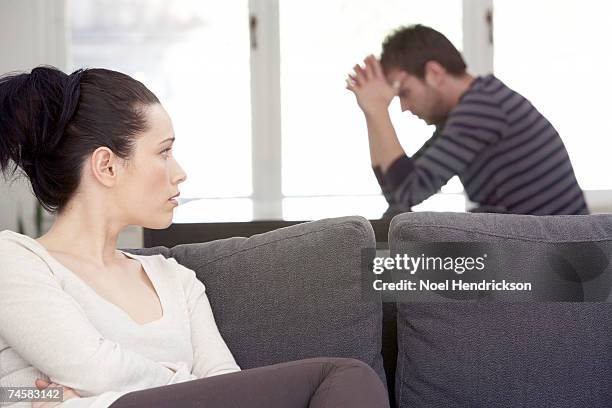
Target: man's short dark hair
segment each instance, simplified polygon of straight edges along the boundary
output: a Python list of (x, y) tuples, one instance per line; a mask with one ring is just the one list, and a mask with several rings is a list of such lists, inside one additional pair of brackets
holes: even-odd
[(430, 61), (435, 61), (445, 68), (449, 74), (457, 76), (463, 75), (466, 71), (466, 65), (462, 56), (453, 44), (441, 33), (427, 26), (418, 24), (410, 26), (401, 27), (390, 34), (383, 42), (381, 60), (382, 67), (386, 73), (393, 69), (400, 69), (423, 80), (425, 73), (425, 64)]

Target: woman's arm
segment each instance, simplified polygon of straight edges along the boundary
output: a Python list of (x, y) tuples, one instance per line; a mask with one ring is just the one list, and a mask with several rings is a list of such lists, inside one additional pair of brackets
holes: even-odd
[(95, 396), (107, 391), (134, 390), (164, 385), (175, 382), (181, 377), (189, 376), (186, 372), (175, 372), (162, 363), (155, 362), (114, 342), (104, 338), (91, 323), (78, 303), (65, 292), (44, 261), (18, 245), (3, 244), (0, 248), (0, 335), (16, 353), (49, 377), (51, 381), (73, 389), (83, 397)]

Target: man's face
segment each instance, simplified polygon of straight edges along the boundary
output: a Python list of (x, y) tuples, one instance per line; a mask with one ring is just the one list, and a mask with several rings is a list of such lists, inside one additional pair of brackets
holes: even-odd
[(426, 78), (422, 80), (415, 76), (401, 70), (393, 69), (387, 75), (387, 79), (390, 84), (398, 83), (398, 94), (402, 111), (409, 111), (430, 125), (436, 125), (444, 121), (448, 113), (443, 102), (443, 98), (441, 92), (433, 87), (428, 83)]

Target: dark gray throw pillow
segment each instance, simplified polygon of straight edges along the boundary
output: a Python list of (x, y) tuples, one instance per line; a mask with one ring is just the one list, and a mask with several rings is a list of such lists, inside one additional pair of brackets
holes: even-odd
[[(612, 406), (612, 303), (545, 302), (521, 303), (420, 303), (398, 302), (398, 358), (396, 376), (396, 398), (400, 407), (597, 407)], [(541, 217), (517, 215), (443, 213), (411, 213), (394, 217), (390, 227), (390, 241), (391, 256), (399, 252), (402, 242), (491, 242), (552, 243), (576, 241), (591, 242), (612, 242), (612, 215), (568, 216), (551, 216)]]

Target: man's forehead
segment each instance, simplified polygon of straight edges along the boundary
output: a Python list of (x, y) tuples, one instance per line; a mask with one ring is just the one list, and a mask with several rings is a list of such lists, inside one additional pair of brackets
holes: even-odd
[(391, 69), (386, 75), (388, 84), (395, 88), (399, 88), (399, 85), (400, 87), (402, 81), (406, 78), (406, 72), (398, 69)]
[(392, 84), (397, 81), (400, 81), (406, 78), (407, 74), (406, 72), (398, 69), (390, 69), (386, 75), (387, 81), (391, 84)]
[(398, 68), (392, 68), (387, 71), (387, 77), (395, 77), (400, 76), (406, 72)]

